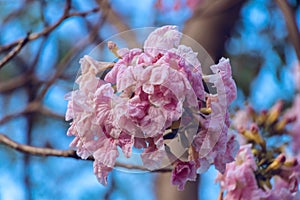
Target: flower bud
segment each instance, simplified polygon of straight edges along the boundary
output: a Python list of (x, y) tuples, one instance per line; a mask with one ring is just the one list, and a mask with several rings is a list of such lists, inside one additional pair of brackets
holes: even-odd
[(285, 163), (286, 159), (285, 155), (283, 154), (281, 154), (267, 167), (266, 172), (267, 172), (271, 170), (276, 170), (278, 169)]
[(294, 167), (298, 165), (298, 162), (296, 158), (292, 158), (294, 159), (289, 160), (285, 162), (284, 161), (284, 166), (287, 167)]
[(281, 100), (277, 102), (276, 103), (269, 111), (268, 114), (266, 121), (266, 125), (269, 126), (275, 122), (278, 118), (281, 112), (283, 105), (283, 101)]
[(121, 59), (121, 55), (120, 57), (117, 52), (118, 51), (118, 47), (117, 44), (111, 41), (108, 41), (107, 45), (109, 49), (116, 57)]

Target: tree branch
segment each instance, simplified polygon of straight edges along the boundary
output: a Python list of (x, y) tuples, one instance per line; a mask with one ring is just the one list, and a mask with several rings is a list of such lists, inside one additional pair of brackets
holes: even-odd
[[(36, 99), (37, 101), (41, 101), (41, 100), (46, 94), (48, 90), (55, 82), (64, 71), (64, 70), (68, 65), (69, 61), (73, 58), (75, 53), (86, 45), (88, 41), (92, 41), (93, 39), (97, 37), (99, 28), (103, 25), (108, 16), (108, 14), (109, 2), (105, 0), (101, 2), (106, 5), (104, 6), (106, 7), (101, 7), (105, 12), (102, 12), (99, 20), (97, 23), (86, 37), (81, 41), (74, 46), (62, 59), (58, 64), (55, 73), (44, 86), (41, 90), (39, 94)], [(88, 14), (88, 12), (83, 12), (79, 13), (69, 14), (73, 16), (84, 15)], [(97, 9), (93, 9), (94, 12)], [(99, 8), (100, 10), (100, 5), (99, 6), (98, 10)]]
[(29, 34), (25, 37), (15, 41), (7, 45), (0, 47), (0, 52), (11, 49), (11, 48), (15, 47), (12, 51), (5, 56), (0, 62), (0, 69), (10, 60), (24, 47), (27, 42), (37, 39), (43, 36), (47, 35), (60, 25), (65, 19), (75, 16), (80, 16), (84, 17), (89, 14), (97, 12), (101, 9), (98, 7), (92, 9), (88, 11), (79, 12), (69, 13), (69, 11), (71, 8), (71, 1), (67, 0), (66, 7), (65, 5), (64, 13), (60, 19), (54, 24), (52, 26), (48, 27), (37, 33), (33, 33)]
[[(36, 39), (42, 36), (46, 35), (59, 26), (64, 20), (70, 16), (68, 13), (71, 7), (71, 3), (70, 0), (67, 0), (66, 6), (65, 7), (63, 16), (54, 24), (52, 26), (48, 27), (37, 33), (33, 33), (29, 34), (28, 39), (28, 41), (31, 41)], [(22, 38), (22, 39), (17, 40), (7, 45), (0, 47), (0, 52), (11, 49), (11, 48), (15, 46), (21, 41), (25, 39), (26, 38)]]
[[(49, 148), (36, 147), (28, 145), (20, 144), (14, 141), (5, 135), (1, 133), (0, 134), (0, 144), (2, 144), (15, 150), (26, 154), (29, 154), (37, 156), (52, 156), (59, 157), (72, 158), (80, 160), (84, 160), (76, 154), (76, 151), (72, 150), (61, 150)], [(150, 171), (142, 166), (138, 166), (120, 163), (121, 162), (116, 162), (116, 167), (120, 167), (128, 169), (132, 169), (144, 171)], [(160, 169), (151, 171), (152, 172), (169, 172), (173, 169), (169, 168), (162, 168), (164, 169)], [(87, 160), (93, 161), (95, 159), (91, 156), (86, 159)]]
[(24, 85), (25, 84), (30, 81), (33, 75), (26, 73), (21, 73), (23, 74), (14, 77), (8, 80), (2, 81), (0, 83), (0, 93), (4, 93), (9, 92)]
[(29, 40), (30, 33), (28, 33), (25, 38), (22, 39), (18, 41), (17, 46), (4, 57), (1, 59), (0, 64), (0, 69), (8, 62), (16, 55), (17, 55)]
[(298, 30), (297, 25), (293, 11), (286, 0), (275, 0), (282, 12), (284, 16), (289, 34), (289, 38), (291, 42), (295, 49), (297, 58), (300, 62), (300, 35)]
[(75, 151), (71, 150), (58, 150), (49, 148), (45, 148), (35, 147), (27, 145), (20, 144), (12, 140), (8, 137), (3, 134), (0, 134), (0, 143), (1, 143), (11, 148), (23, 153), (40, 156), (50, 156), (65, 157), (69, 157), (77, 159), (81, 159), (76, 153)]

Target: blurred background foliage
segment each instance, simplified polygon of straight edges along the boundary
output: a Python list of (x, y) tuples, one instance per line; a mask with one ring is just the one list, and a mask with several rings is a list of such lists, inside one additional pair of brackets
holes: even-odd
[[(2, 62), (24, 37), (26, 42), (19, 52), (0, 69), (0, 133), (8, 136), (19, 143), (42, 147), (61, 149), (67, 149), (72, 138), (66, 136), (66, 131), (69, 125), (64, 120), (64, 115), (66, 108), (65, 94), (73, 89), (74, 82), (79, 66), (79, 58), (88, 53), (97, 45), (109, 37), (122, 31), (134, 28), (174, 24), (179, 26), (180, 30), (185, 30), (185, 24), (193, 15), (196, 9), (187, 6), (185, 1), (181, 0), (181, 6), (174, 8), (174, 0), (164, 0), (158, 8), (156, 0), (131, 1), (125, 0), (71, 0), (71, 7), (66, 9), (66, 2), (61, 0), (0, 0), (0, 58)], [(291, 101), (295, 91), (292, 79), (292, 69), (297, 59), (293, 45), (288, 38), (288, 31), (283, 14), (275, 1), (267, 0), (244, 0), (237, 19), (228, 18), (223, 20), (234, 20), (235, 24), (226, 40), (223, 55), (231, 59), (233, 74), (238, 86), (238, 98), (233, 107), (241, 106), (246, 101), (250, 102), (258, 110), (270, 107), (276, 100), (281, 99)], [(39, 199), (155, 199), (155, 174), (145, 173), (126, 173), (115, 169), (109, 178), (109, 187), (104, 187), (98, 183), (92, 169), (92, 162), (77, 160), (70, 158), (40, 157), (25, 155), (0, 144), (0, 199), (6, 200)], [(199, 185), (199, 198), (204, 199), (216, 199), (218, 194), (217, 190), (218, 186), (214, 184), (215, 169), (210, 169), (208, 173), (204, 174)], [(300, 22), (300, 9), (298, 0), (288, 0), (299, 28)], [(204, 0), (199, 0), (198, 4), (204, 4)], [(35, 39), (36, 33), (43, 33)]]

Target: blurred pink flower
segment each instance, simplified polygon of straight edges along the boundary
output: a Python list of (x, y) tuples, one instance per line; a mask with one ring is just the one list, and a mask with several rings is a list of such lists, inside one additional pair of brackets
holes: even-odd
[(251, 150), (251, 144), (247, 144), (240, 147), (239, 151), (234, 162), (227, 164), (226, 169), (224, 174), (218, 174), (216, 181), (220, 182), (221, 190), (225, 192), (225, 200), (238, 199), (250, 199), (273, 200), (280, 200), (299, 199), (300, 195), (298, 188), (299, 181), (300, 175), (300, 166), (296, 160), (295, 166), (282, 166), (278, 174), (273, 177), (274, 180), (272, 189), (265, 188), (265, 190), (261, 189), (257, 184), (255, 172), (258, 169), (255, 158)]
[(292, 166), (289, 167), (283, 166), (280, 171), (279, 176), (275, 176), (274, 179), (274, 187), (270, 190), (267, 191), (268, 197), (263, 200), (279, 200), (283, 199), (292, 200), (296, 200), (300, 199), (299, 185), (300, 177), (300, 171), (299, 158), (293, 158), (296, 162), (295, 166), (291, 167)]
[(241, 146), (239, 151), (236, 157), (236, 161), (231, 163), (227, 164), (225, 174), (218, 174), (216, 181), (220, 182), (221, 188), (222, 191), (226, 191), (226, 195), (224, 199), (227, 200), (238, 199), (242, 200), (255, 199), (262, 199), (268, 196), (263, 190), (258, 187), (254, 172), (257, 168), (255, 160), (253, 155), (251, 151), (251, 145), (250, 144)]
[(251, 123), (252, 123), (252, 120), (250, 115), (248, 111), (248, 109), (241, 109), (239, 110), (235, 113), (235, 114), (233, 118), (232, 124), (234, 128), (234, 129), (239, 130), (243, 129), (247, 129), (249, 128)]
[(292, 107), (287, 110), (286, 111), (284, 117), (285, 118), (288, 120), (292, 119), (296, 119), (291, 125), (291, 127), (288, 127), (288, 132), (291, 136), (293, 138), (291, 142), (292, 142), (292, 146), (293, 150), (296, 154), (299, 154), (300, 152), (300, 94), (297, 94), (294, 99), (294, 101)]
[(298, 184), (296, 185), (297, 189), (295, 191), (295, 187), (293, 188), (291, 188), (289, 183), (285, 181), (281, 178), (277, 176), (276, 175), (274, 182), (274, 188), (271, 190), (267, 191), (267, 197), (262, 200), (296, 200), (300, 199), (300, 194), (298, 190)]

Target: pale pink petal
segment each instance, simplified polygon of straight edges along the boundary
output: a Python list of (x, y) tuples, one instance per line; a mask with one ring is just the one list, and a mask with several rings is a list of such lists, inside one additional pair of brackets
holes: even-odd
[(217, 65), (215, 65), (211, 66), (212, 71), (216, 74), (220, 74), (222, 79), (222, 83), (225, 87), (226, 96), (227, 104), (228, 105), (236, 98), (237, 92), (236, 85), (233, 79), (232, 80), (231, 68), (230, 64), (229, 59), (222, 58)]
[(117, 157), (119, 155), (116, 144), (115, 143), (113, 139), (109, 139), (104, 136), (98, 139), (98, 144), (100, 147), (93, 153), (93, 157), (97, 160), (102, 161), (100, 162), (106, 166), (113, 168)]
[(176, 26), (164, 26), (162, 27), (157, 29), (150, 34), (144, 43), (144, 51), (148, 54), (154, 57), (160, 53), (164, 53), (168, 50), (179, 45), (181, 38), (182, 35), (178, 30)]
[(110, 167), (106, 167), (108, 166), (103, 165), (103, 163), (99, 161), (94, 161), (93, 165), (94, 167), (94, 172), (99, 182), (103, 185), (107, 185), (107, 181), (108, 173), (112, 171), (112, 168)]

